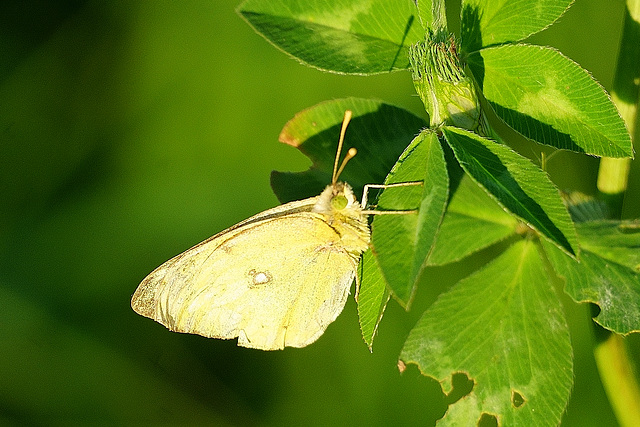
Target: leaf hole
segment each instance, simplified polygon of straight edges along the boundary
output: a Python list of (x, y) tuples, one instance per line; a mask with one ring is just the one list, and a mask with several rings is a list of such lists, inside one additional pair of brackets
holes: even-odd
[(446, 401), (449, 406), (462, 398), (470, 394), (473, 389), (475, 384), (473, 380), (468, 377), (465, 373), (460, 372), (452, 374), (451, 381), (452, 388), (450, 392), (446, 395)]
[(601, 311), (601, 307), (598, 305), (594, 303), (589, 303), (590, 314), (592, 318), (593, 318), (597, 317), (600, 313)]
[(478, 427), (497, 427), (499, 426), (497, 417), (494, 415), (486, 413), (482, 413), (480, 418), (477, 424)]
[(518, 392), (519, 391), (512, 390), (512, 394), (511, 399), (512, 404), (515, 408), (519, 408), (526, 403), (526, 400), (523, 395)]

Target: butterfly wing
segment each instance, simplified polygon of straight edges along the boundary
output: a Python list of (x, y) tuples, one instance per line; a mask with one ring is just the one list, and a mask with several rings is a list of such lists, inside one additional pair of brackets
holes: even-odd
[(139, 314), (152, 318), (174, 331), (199, 334), (208, 337), (229, 339), (238, 337), (238, 345), (267, 350), (281, 349), (286, 346), (303, 347), (315, 341), (342, 311), (355, 275), (358, 257), (341, 245), (340, 236), (321, 214), (305, 211), (312, 198), (306, 201), (294, 202), (262, 213), (220, 233), (166, 262), (145, 278), (132, 298), (132, 306)]

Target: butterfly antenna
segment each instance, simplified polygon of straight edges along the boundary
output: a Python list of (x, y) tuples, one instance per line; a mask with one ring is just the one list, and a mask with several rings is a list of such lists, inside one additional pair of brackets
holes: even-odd
[(339, 176), (342, 172), (348, 161), (356, 155), (357, 151), (355, 148), (350, 148), (338, 169), (339, 158), (342, 148), (347, 127), (351, 119), (352, 115), (352, 110), (346, 110), (344, 116), (338, 144), (338, 146), (334, 164), (332, 179), (332, 185), (335, 185)]
[(336, 178), (332, 181), (334, 185), (337, 180), (337, 176), (338, 178), (344, 169), (348, 161), (354, 157), (357, 153), (357, 149), (352, 147), (348, 151), (344, 159), (343, 160), (341, 165), (337, 172)]

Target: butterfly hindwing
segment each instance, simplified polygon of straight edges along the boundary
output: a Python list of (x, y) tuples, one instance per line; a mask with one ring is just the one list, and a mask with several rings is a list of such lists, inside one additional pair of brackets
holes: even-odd
[(302, 347), (316, 340), (343, 309), (356, 269), (358, 258), (344, 248), (340, 243), (341, 236), (326, 220), (322, 214), (306, 211), (309, 201), (298, 201), (266, 211), (222, 232), (166, 262), (147, 277), (140, 286), (133, 299), (133, 306), (140, 314), (150, 317), (174, 331), (200, 334), (208, 337), (228, 339), (238, 337), (238, 345), (263, 349), (280, 349), (285, 346)]

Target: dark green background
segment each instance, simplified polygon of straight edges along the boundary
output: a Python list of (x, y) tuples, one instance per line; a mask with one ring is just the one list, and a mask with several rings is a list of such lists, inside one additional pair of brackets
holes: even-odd
[[(276, 142), (280, 129), (295, 113), (324, 100), (352, 96), (379, 98), (424, 115), (407, 71), (367, 78), (327, 74), (305, 67), (270, 46), (233, 12), (239, 1), (42, 1), (7, 1), (0, 6), (0, 424), (165, 423), (300, 425), (427, 425), (444, 410), (434, 381), (420, 376), (414, 367), (399, 376), (395, 363), (405, 336), (434, 296), (429, 294), (428, 281), (451, 282), (447, 269), (431, 270), (410, 314), (391, 301), (371, 355), (360, 337), (355, 304), (351, 298), (343, 313), (318, 342), (306, 348), (267, 352), (237, 348), (235, 343), (173, 333), (130, 310), (129, 299), (141, 279), (160, 263), (235, 222), (278, 204), (268, 185), (270, 170), (304, 170), (310, 162), (293, 149)], [(591, 71), (606, 88), (611, 86), (623, 11), (623, 2), (581, 0), (552, 28), (534, 38), (534, 42), (553, 45)], [(587, 309), (567, 303), (575, 349), (575, 387), (563, 424), (577, 426), (611, 425), (614, 421), (594, 367)], [(559, 187), (594, 192), (597, 159), (562, 152), (551, 160), (548, 169)], [(638, 172), (634, 169), (630, 194), (638, 194)], [(538, 149), (529, 144), (523, 154), (535, 157)], [(638, 216), (637, 204), (628, 211)]]

